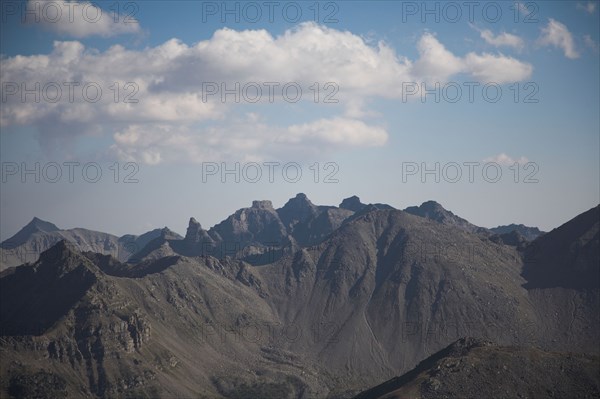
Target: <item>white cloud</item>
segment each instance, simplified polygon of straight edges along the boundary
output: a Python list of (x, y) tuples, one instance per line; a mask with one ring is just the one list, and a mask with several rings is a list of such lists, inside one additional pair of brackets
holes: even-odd
[(417, 46), (420, 55), (419, 59), (415, 62), (412, 70), (414, 74), (426, 80), (444, 82), (451, 76), (461, 72), (463, 69), (463, 63), (461, 59), (450, 52), (439, 42), (435, 36), (429, 33), (425, 33), (420, 39)]
[[(66, 137), (101, 130), (115, 139), (115, 152), (151, 163), (190, 159), (203, 155), (231, 155), (228, 150), (248, 146), (249, 156), (257, 157), (267, 152), (263, 143), (271, 143), (281, 151), (283, 146), (296, 148), (293, 137), (305, 151), (311, 151), (303, 143), (319, 143), (323, 151), (350, 146), (380, 145), (387, 136), (385, 129), (368, 125), (360, 118), (379, 116), (365, 108), (375, 98), (401, 99), (404, 82), (438, 81), (442, 84), (457, 74), (467, 74), (481, 81), (505, 83), (527, 79), (532, 73), (531, 65), (501, 54), (470, 53), (463, 57), (453, 54), (432, 34), (426, 33), (418, 40), (419, 59), (411, 60), (398, 54), (383, 41), (372, 47), (355, 34), (305, 22), (275, 38), (265, 30), (244, 30), (218, 29), (210, 38), (191, 45), (172, 39), (160, 45), (139, 50), (129, 50), (117, 44), (103, 51), (87, 48), (78, 41), (57, 41), (49, 54), (0, 58), (0, 77), (7, 100), (3, 102), (0, 126), (35, 125), (44, 135)], [(242, 87), (249, 82), (255, 82), (263, 88), (259, 103), (250, 111), (259, 116), (263, 105), (285, 109), (292, 107), (319, 107), (320, 116), (289, 127), (268, 126), (259, 118), (239, 124), (233, 122), (240, 108), (251, 106), (242, 98), (239, 105), (231, 96), (222, 101), (221, 95), (203, 96), (207, 81), (233, 88), (236, 82)], [(31, 95), (23, 103), (20, 90), (14, 95), (7, 94), (5, 84), (25, 85), (29, 90), (39, 83), (42, 88), (53, 82), (62, 88), (62, 100), (57, 102), (45, 101), (34, 102)], [(303, 92), (301, 103), (291, 105), (282, 99), (281, 88), (286, 82), (298, 82)], [(101, 100), (91, 103), (82, 97), (82, 86), (94, 81), (102, 90)], [(340, 90), (333, 96), (340, 104), (322, 104), (324, 97), (334, 91), (323, 86), (328, 82), (334, 82)], [(279, 82), (271, 105), (268, 89), (263, 82)], [(74, 102), (68, 101), (69, 89), (63, 82), (80, 82), (74, 89)], [(320, 86), (320, 103), (315, 106), (312, 87), (316, 81)], [(188, 156), (171, 157), (165, 148), (177, 148)], [(205, 139), (209, 153), (202, 152), (194, 143)], [(138, 103), (123, 103), (128, 94)], [(171, 133), (173, 138), (164, 140)]]
[(141, 31), (139, 23), (134, 16), (138, 6), (134, 1), (122, 5), (123, 9), (114, 8), (116, 3), (112, 5), (113, 9), (109, 10), (100, 8), (94, 3), (89, 2), (50, 0), (28, 0), (22, 12), (26, 24), (39, 25), (48, 30), (58, 34), (78, 38), (83, 38), (91, 36), (111, 37), (116, 35), (137, 33)]
[(312, 141), (324, 143), (332, 143), (345, 146), (380, 146), (386, 143), (388, 135), (384, 128), (370, 126), (359, 120), (348, 119), (344, 118), (335, 118), (331, 119), (320, 119), (316, 121), (299, 125), (294, 125), (287, 128), (288, 134), (282, 137), (280, 141), (295, 144), (308, 139)]
[(595, 11), (596, 7), (596, 3), (592, 2), (593, 1), (589, 1), (585, 4), (583, 4), (579, 2), (576, 4), (576, 8), (579, 10), (581, 10), (586, 12), (589, 14), (593, 14)]
[(565, 25), (551, 18), (550, 18), (547, 25), (541, 29), (541, 34), (538, 39), (538, 43), (543, 46), (553, 46), (563, 50), (565, 57), (572, 59), (578, 58), (579, 54), (575, 47), (575, 43), (571, 33)]
[(110, 149), (123, 161), (140, 162), (151, 164), (163, 162), (177, 162), (183, 159), (194, 162), (212, 161), (226, 159), (235, 159), (243, 161), (256, 161), (280, 159), (287, 156), (296, 159), (300, 155), (324, 155), (332, 148), (375, 147), (384, 145), (388, 139), (388, 134), (384, 128), (371, 126), (359, 120), (339, 117), (328, 119), (320, 119), (312, 122), (281, 127), (265, 125), (255, 114), (249, 113), (244, 119), (232, 121), (230, 125), (209, 128), (180, 126), (175, 124), (147, 125), (133, 125), (120, 132), (114, 134), (114, 143)]
[(519, 50), (523, 49), (524, 45), (524, 41), (518, 36), (508, 33), (502, 32), (495, 36), (491, 30), (480, 30), (480, 35), (487, 43), (497, 47), (501, 47), (502, 46), (507, 47), (511, 47)]
[(502, 55), (496, 55), (485, 53), (480, 55), (475, 53), (469, 53), (465, 58), (465, 63), (467, 68), (474, 77), (480, 81), (493, 82), (501, 84), (523, 80), (532, 75), (533, 67), (529, 64), (523, 63), (511, 57), (507, 57)]
[(411, 72), (416, 76), (427, 81), (446, 82), (450, 77), (459, 73), (465, 73), (469, 74), (481, 82), (507, 83), (525, 80), (530, 77), (533, 71), (531, 64), (525, 63), (514, 58), (498, 54), (497, 55), (486, 53), (479, 54), (471, 52), (462, 58), (456, 56), (446, 49), (433, 35), (426, 33), (420, 39), (418, 45), (420, 56), (413, 66)]
[(529, 161), (526, 157), (522, 156), (518, 159), (514, 159), (504, 153), (501, 153), (494, 156), (484, 159), (483, 162), (494, 162), (500, 165), (505, 166), (510, 166), (516, 163), (523, 165), (529, 162)]

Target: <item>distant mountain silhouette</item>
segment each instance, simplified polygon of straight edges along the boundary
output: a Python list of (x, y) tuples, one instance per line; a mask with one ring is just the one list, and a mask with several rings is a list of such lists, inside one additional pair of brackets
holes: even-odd
[(526, 226), (522, 224), (512, 224), (508, 225), (500, 226), (489, 229), (493, 232), (500, 235), (507, 234), (514, 232), (517, 232), (527, 240), (532, 241), (545, 233), (541, 231), (536, 227), (532, 227)]
[[(0, 244), (2, 253), (0, 257), (0, 271), (10, 267), (20, 265), (27, 262), (33, 263), (39, 258), (40, 254), (62, 240), (66, 240), (72, 243), (81, 251), (92, 251), (105, 254), (109, 254), (122, 261), (126, 260), (133, 254), (143, 249), (148, 243), (161, 234), (161, 229), (152, 230), (139, 236), (128, 234), (121, 237), (106, 233), (80, 228), (64, 230), (60, 229), (55, 225), (36, 217), (16, 234)], [(181, 236), (175, 234), (179, 239)]]

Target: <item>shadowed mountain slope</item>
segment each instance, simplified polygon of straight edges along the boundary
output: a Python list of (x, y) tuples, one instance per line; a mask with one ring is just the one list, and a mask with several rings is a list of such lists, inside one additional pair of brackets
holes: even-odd
[(547, 398), (597, 398), (600, 394), (600, 358), (596, 356), (555, 352), (547, 352), (532, 348), (508, 347), (500, 347), (484, 341), (467, 338), (463, 338), (424, 360), (414, 369), (400, 377), (395, 378), (357, 395), (354, 399), (399, 399), (408, 397), (418, 399), (441, 398)]

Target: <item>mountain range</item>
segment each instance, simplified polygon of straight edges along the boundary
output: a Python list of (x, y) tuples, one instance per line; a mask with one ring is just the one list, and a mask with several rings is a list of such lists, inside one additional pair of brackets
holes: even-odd
[[(599, 205), (532, 241), (523, 238), (516, 244), (506, 243), (500, 234), (473, 225), (432, 202), (402, 211), (385, 204), (362, 204), (356, 196), (342, 201), (340, 207), (316, 206), (301, 193), (276, 210), (269, 201), (255, 201), (207, 231), (192, 217), (184, 238), (166, 228), (153, 231), (142, 248), (125, 258), (68, 235), (54, 225), (36, 219), (8, 241), (35, 248), (31, 242), (48, 243), (37, 260), (0, 272), (0, 397), (46, 397), (325, 398), (374, 397), (480, 397), (490, 392), (502, 392), (503, 397), (594, 395), (598, 392), (600, 321)], [(53, 243), (43, 237), (64, 237)], [(476, 388), (487, 383), (488, 392)]]
[[(338, 207), (314, 205), (305, 194), (299, 193), (282, 207), (275, 209), (270, 201), (253, 201), (251, 207), (241, 209), (208, 230), (204, 230), (194, 217), (190, 218), (185, 238), (165, 227), (152, 230), (140, 235), (127, 234), (120, 237), (111, 234), (80, 228), (64, 230), (51, 223), (35, 217), (17, 233), (0, 244), (0, 270), (37, 260), (41, 253), (63, 239), (70, 241), (80, 250), (108, 254), (121, 261), (135, 261), (157, 251), (154, 255), (159, 257), (165, 254), (179, 254), (188, 256), (203, 254), (236, 256), (254, 264), (272, 261), (272, 257), (318, 243), (347, 221), (369, 211), (380, 209), (396, 209), (386, 204), (363, 204), (357, 195), (344, 199)], [(536, 238), (543, 233), (536, 228), (513, 224), (490, 229), (476, 226), (445, 209), (436, 201), (427, 201), (421, 205), (405, 208), (405, 212), (424, 217), (442, 224), (451, 225), (470, 232), (491, 236), (496, 240), (511, 245), (521, 245)]]
[(28, 262), (34, 262), (38, 259), (40, 254), (60, 241), (65, 240), (73, 243), (79, 250), (108, 254), (122, 261), (126, 261), (129, 257), (143, 248), (152, 240), (161, 235), (161, 229), (156, 229), (138, 236), (129, 234), (119, 237), (111, 234), (80, 228), (62, 230), (53, 224), (34, 217), (31, 221), (14, 235), (0, 244), (0, 270)]

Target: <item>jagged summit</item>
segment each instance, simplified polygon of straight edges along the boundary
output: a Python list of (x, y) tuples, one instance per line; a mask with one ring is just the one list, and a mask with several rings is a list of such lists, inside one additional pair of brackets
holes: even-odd
[(494, 233), (502, 235), (503, 234), (507, 234), (513, 232), (517, 232), (525, 238), (530, 241), (532, 241), (546, 232), (541, 231), (536, 227), (532, 227), (521, 224), (516, 224), (512, 224), (499, 226), (489, 229)]
[(252, 203), (252, 208), (265, 209), (273, 209), (272, 201), (268, 200), (254, 200)]
[(349, 210), (357, 214), (371, 211), (375, 210), (396, 209), (388, 204), (378, 203), (374, 203), (366, 204), (361, 202), (359, 197), (355, 195), (346, 198), (340, 203), (339, 208)]
[(167, 227), (165, 227), (160, 230), (160, 237), (164, 239), (179, 239), (182, 237), (181, 236)]
[(451, 225), (473, 233), (484, 233), (489, 231), (487, 229), (474, 225), (450, 211), (446, 209), (439, 203), (432, 200), (424, 201), (420, 206), (415, 206), (407, 207), (404, 211), (411, 214), (432, 220), (442, 224)]
[(68, 274), (77, 269), (84, 269), (90, 271), (96, 271), (98, 268), (89, 262), (73, 242), (63, 239), (45, 251), (41, 253), (38, 261), (33, 266), (34, 270), (43, 271), (44, 275), (59, 277)]
[(191, 217), (188, 226), (184, 240), (188, 243), (194, 243), (194, 244), (202, 242), (212, 242), (212, 240), (209, 236), (207, 231), (203, 229), (200, 223), (193, 217)]
[(289, 204), (298, 205), (310, 205), (314, 206), (306, 194), (302, 193), (298, 193), (294, 198), (290, 198), (284, 207)]
[(363, 209), (366, 205), (361, 202), (359, 197), (355, 195), (350, 197), (346, 198), (340, 203), (339, 207), (345, 209), (351, 210), (352, 211), (357, 212)]
[[(188, 224), (188, 232), (189, 232), (191, 228), (193, 230), (202, 229), (201, 224), (193, 217), (191, 217)], [(187, 237), (187, 234), (186, 235)]]
[(432, 200), (424, 201), (420, 206), (413, 206), (407, 207), (404, 211), (415, 215), (428, 218), (436, 221), (441, 222), (446, 218), (447, 218), (455, 215), (451, 212), (446, 210), (442, 205), (437, 202)]
[(1, 248), (13, 248), (24, 243), (34, 234), (38, 232), (51, 232), (60, 230), (57, 226), (52, 223), (43, 220), (38, 218), (39, 217), (35, 217), (18, 232), (13, 236), (9, 238), (0, 244)]
[(317, 214), (318, 212), (318, 207), (312, 203), (304, 193), (299, 193), (293, 198), (289, 199), (283, 207), (277, 210), (277, 212), (283, 223), (287, 227), (293, 227), (296, 223), (301, 222)]

